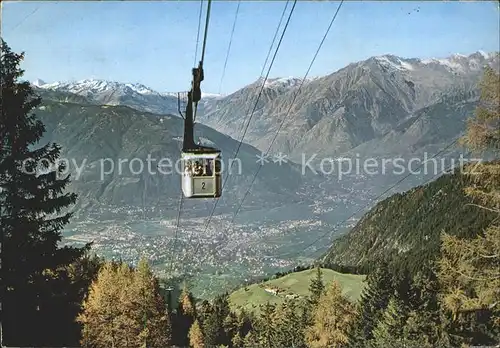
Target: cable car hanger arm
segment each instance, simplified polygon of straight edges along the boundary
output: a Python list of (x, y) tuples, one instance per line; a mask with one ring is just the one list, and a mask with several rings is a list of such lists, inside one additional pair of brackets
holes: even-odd
[(184, 120), (185, 118), (181, 110), (181, 94), (182, 93), (178, 92), (178, 111), (180, 115)]
[(192, 102), (196, 103), (197, 104), (201, 99), (201, 89), (200, 85), (201, 83), (204, 79), (203, 62), (201, 61), (200, 60), (198, 68), (193, 68), (192, 71), (193, 78), (192, 83), (192, 90), (193, 96)]

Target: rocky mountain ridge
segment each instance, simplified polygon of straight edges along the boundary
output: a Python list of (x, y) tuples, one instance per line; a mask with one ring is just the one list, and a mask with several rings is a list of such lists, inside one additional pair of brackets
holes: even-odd
[[(499, 66), (498, 55), (477, 52), (468, 56), (455, 55), (447, 59), (422, 60), (418, 59), (405, 59), (391, 55), (380, 56), (352, 64), (330, 75), (305, 82), (300, 90), (292, 88), (281, 93), (276, 92), (265, 99), (255, 110), (244, 140), (262, 150), (267, 150), (273, 143), (272, 150), (285, 153), (298, 160), (303, 153), (318, 153), (324, 155), (342, 155), (368, 142), (385, 141), (388, 134), (397, 130), (402, 131), (401, 126), (411, 120), (425, 108), (447, 101), (450, 110), (454, 108), (452, 104), (464, 102), (454, 97), (473, 95), (485, 65)], [(242, 123), (249, 118), (244, 110), (248, 109), (248, 100), (255, 99), (250, 88), (245, 88), (223, 99), (215, 101), (216, 111), (209, 112), (202, 118), (203, 122), (231, 136), (239, 135)], [(450, 114), (443, 117), (456, 119), (458, 126), (456, 136), (463, 129), (465, 116), (461, 114)], [(433, 115), (433, 121), (440, 122), (440, 115)], [(363, 155), (371, 156), (370, 150)], [(278, 137), (272, 141), (279, 129)], [(245, 100), (244, 95), (251, 96)]]
[[(428, 59), (404, 58), (388, 54), (353, 63), (329, 75), (308, 79), (304, 82), (299, 78), (271, 78), (262, 87), (263, 77), (228, 96), (205, 95), (200, 103), (197, 122), (207, 125), (237, 140), (241, 140), (242, 135), (253, 112), (247, 131), (243, 140), (263, 151), (286, 154), (288, 158), (300, 162), (302, 155), (336, 156), (357, 154), (363, 157), (400, 154), (410, 155), (426, 151), (430, 148), (438, 148), (460, 134), (465, 126), (465, 121), (477, 103), (477, 84), (486, 65), (498, 68), (499, 62), (498, 53), (487, 53), (479, 51), (469, 55), (455, 54), (449, 57)], [(95, 104), (124, 105), (146, 112), (178, 115), (178, 101), (175, 93), (160, 93), (140, 84), (123, 84), (98, 80), (85, 80), (75, 83), (52, 83), (37, 82), (39, 90), (75, 94)], [(435, 129), (441, 129), (445, 134), (437, 134)]]

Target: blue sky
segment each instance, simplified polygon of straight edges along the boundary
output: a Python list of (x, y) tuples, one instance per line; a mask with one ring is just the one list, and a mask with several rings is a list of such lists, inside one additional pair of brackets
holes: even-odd
[[(159, 91), (181, 91), (189, 89), (194, 59), (200, 1), (132, 2), (125, 1), (73, 2), (50, 2), (46, 1), (26, 2), (3, 1), (2, 6), (2, 36), (14, 51), (27, 53), (24, 64), (25, 78), (29, 80), (40, 78), (47, 82), (79, 80), (87, 78), (96, 78), (124, 82), (141, 83)], [(347, 1), (343, 5), (326, 41), (311, 71), (311, 76), (330, 74), (352, 62), (362, 60), (371, 56), (389, 53), (405, 57), (442, 57), (456, 53), (468, 54), (480, 50), (490, 52), (499, 50), (499, 10), (495, 1), (462, 2), (450, 1), (401, 2), (397, 1)], [(221, 93), (230, 93), (256, 80), (260, 74), (283, 8), (286, 1), (242, 1)], [(298, 1), (288, 29), (269, 77), (303, 76), (326, 29), (337, 7), (339, 2), (321, 1)], [(202, 84), (203, 92), (218, 93), (237, 1), (213, 1), (205, 60), (205, 80)]]

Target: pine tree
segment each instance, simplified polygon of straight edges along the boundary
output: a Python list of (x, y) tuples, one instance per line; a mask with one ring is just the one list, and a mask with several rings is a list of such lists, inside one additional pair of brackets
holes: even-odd
[[(417, 310), (413, 310), (408, 313), (408, 318), (403, 329), (402, 337), (406, 346), (414, 346), (422, 348), (445, 347), (452, 347), (447, 337), (442, 337), (438, 335), (443, 331), (440, 326), (434, 326), (436, 323), (436, 316), (439, 316), (439, 312), (433, 312)], [(441, 322), (437, 323), (441, 325)], [(401, 340), (395, 342), (400, 342)]]
[[(499, 160), (489, 163), (469, 164), (467, 174), (472, 184), (465, 192), (471, 199), (471, 205), (481, 209), (498, 215), (484, 231), (477, 231), (477, 236), (471, 240), (462, 238), (444, 233), (442, 237), (441, 257), (438, 263), (438, 276), (441, 289), (441, 303), (450, 315), (454, 336), (468, 344), (479, 345), (487, 345), (498, 343), (500, 335), (500, 200), (500, 164)], [(475, 117), (470, 120), (464, 142), (470, 149), (479, 152), (489, 151), (498, 154), (500, 150), (500, 74), (487, 66), (481, 85), (480, 103), (475, 113)]]
[(252, 318), (248, 315), (244, 309), (241, 309), (237, 314), (237, 332), (233, 335), (232, 340), (233, 347), (243, 347), (245, 343), (245, 338), (252, 329)]
[[(62, 307), (69, 311), (68, 316), (64, 315), (54, 316), (51, 323), (60, 329), (57, 338), (61, 345), (68, 346), (78, 346), (81, 339), (81, 326), (75, 321), (81, 311), (81, 304), (86, 297), (92, 282), (96, 279), (100, 269), (105, 262), (98, 257), (87, 252), (82, 258), (77, 260), (68, 266), (64, 267), (64, 271), (57, 274), (59, 294), (65, 294), (60, 298), (64, 298), (66, 302), (58, 308)], [(61, 312), (55, 309), (54, 313)], [(60, 300), (55, 302), (62, 302)]]
[(92, 285), (88, 297), (83, 304), (83, 311), (77, 320), (83, 325), (83, 337), (81, 342), (83, 347), (105, 346), (114, 347), (164, 347), (170, 345), (170, 325), (165, 302), (160, 292), (159, 283), (152, 273), (146, 261), (142, 260), (136, 270), (123, 263), (119, 264), (108, 262), (102, 268), (96, 280)]
[[(205, 346), (203, 333), (200, 325), (198, 321), (196, 319), (189, 330), (189, 346), (193, 348), (204, 348)], [(207, 345), (208, 348), (211, 345)]]
[(212, 309), (205, 321), (203, 323), (204, 341), (209, 347), (215, 346), (218, 342), (219, 337), (219, 333), (222, 328), (219, 322), (218, 316), (215, 310), (212, 307)]
[(458, 334), (462, 336), (467, 343), (474, 345), (489, 345), (497, 343), (500, 335), (500, 227), (491, 225), (485, 232), (484, 236), (478, 236), (471, 240), (459, 238), (445, 234), (443, 237), (442, 256), (439, 262), (439, 279), (442, 290), (441, 295), (442, 304), (451, 314), (451, 320), (459, 326)]
[(54, 315), (65, 322), (72, 322), (73, 308), (68, 303), (78, 295), (59, 292), (58, 287), (69, 289), (68, 284), (60, 284), (69, 280), (65, 267), (79, 259), (88, 249), (88, 245), (81, 249), (66, 247), (58, 249), (58, 243), (61, 239), (61, 230), (69, 221), (72, 214), (65, 211), (76, 201), (77, 195), (65, 192), (70, 179), (68, 175), (63, 175), (66, 168), (56, 163), (60, 155), (60, 147), (55, 144), (48, 144), (35, 148), (45, 131), (44, 125), (38, 120), (33, 112), (41, 103), (41, 99), (36, 95), (28, 82), (19, 82), (24, 72), (19, 67), (25, 55), (13, 53), (3, 39), (1, 43), (0, 144), (0, 230), (2, 253), (2, 272), (0, 282), (1, 286), (3, 337), (4, 343), (10, 346), (43, 345), (60, 345), (57, 341), (59, 329), (53, 322)]
[(230, 312), (228, 298), (228, 294), (224, 294), (216, 297), (214, 300), (212, 305), (205, 303), (202, 307), (203, 316), (197, 316), (201, 320), (201, 324), (204, 334), (204, 341), (207, 346), (225, 345), (229, 345), (236, 329), (236, 316)]
[(313, 306), (317, 304), (321, 295), (324, 290), (325, 287), (323, 282), (322, 271), (320, 267), (318, 267), (320, 266), (316, 267), (316, 277), (312, 279), (309, 287), (310, 297), (310, 302)]
[(189, 290), (187, 286), (188, 285), (184, 285), (183, 289), (179, 298), (179, 311), (185, 315), (191, 317), (193, 322), (196, 317), (196, 310), (194, 298), (192, 294)]
[(277, 347), (283, 347), (287, 346), (287, 339), (288, 341), (287, 332), (288, 318), (286, 317), (287, 311), (287, 305), (283, 303), (279, 303), (275, 308), (273, 312), (271, 317), (269, 318), (272, 322), (272, 327), (273, 325), (274, 331), (272, 341), (272, 346)]
[(227, 343), (223, 343), (228, 345), (232, 344), (233, 339), (235, 336), (239, 336), (242, 341), (242, 337), (239, 334), (239, 319), (237, 315), (233, 312), (230, 312), (224, 320), (223, 324), (224, 334), (226, 342)]
[(275, 335), (276, 333), (274, 324), (273, 319), (276, 306), (268, 302), (265, 305), (261, 306), (261, 310), (259, 316), (256, 321), (256, 328), (255, 332), (257, 335), (257, 341), (261, 346), (266, 347), (273, 347), (275, 340)]
[(202, 322), (206, 321), (212, 311), (212, 306), (209, 301), (205, 299), (200, 304), (196, 306), (197, 320), (198, 318), (200, 322)]
[(143, 321), (143, 328), (139, 334), (138, 340), (146, 347), (163, 347), (169, 345), (171, 338), (171, 326), (166, 304), (161, 294), (160, 287), (158, 279), (154, 276), (146, 259), (142, 258), (139, 262), (136, 270), (134, 273), (134, 282), (132, 286), (134, 299), (133, 302), (135, 305), (134, 312), (138, 313), (137, 320)]
[(230, 296), (226, 293), (216, 297), (214, 300), (213, 306), (218, 329), (217, 332), (216, 344), (221, 345), (229, 345), (231, 341), (231, 337), (227, 333), (224, 325), (226, 318), (230, 315), (231, 311), (230, 310), (228, 296)]
[(293, 300), (288, 300), (277, 306), (274, 317), (274, 325), (276, 332), (275, 345), (281, 347), (293, 347), (297, 348), (304, 347), (304, 332), (305, 326), (302, 325), (299, 309)]
[(402, 344), (404, 347), (403, 330), (406, 323), (407, 315), (404, 303), (396, 297), (393, 296), (390, 300), (386, 309), (373, 331), (374, 341), (374, 346), (382, 348), (389, 346), (395, 343)]
[(261, 345), (261, 344), (258, 339), (257, 334), (256, 332), (252, 331), (251, 331), (247, 333), (244, 338), (244, 342), (243, 347), (246, 348), (253, 348), (268, 347)]
[(174, 345), (180, 346), (184, 347), (189, 345), (189, 339), (188, 335), (190, 328), (194, 322), (197, 317), (197, 313), (194, 298), (192, 294), (185, 283), (179, 297), (179, 302), (176, 314), (172, 323), (173, 327), (173, 341)]
[(311, 325), (312, 323), (312, 305), (311, 305), (308, 300), (307, 302), (303, 303), (302, 307), (300, 311), (300, 319), (301, 327), (305, 328), (306, 327)]
[(492, 68), (488, 66), (485, 69), (483, 78), (481, 82), (481, 87), (480, 104), (476, 110), (475, 117), (470, 119), (467, 126), (467, 132), (462, 141), (468, 148), (481, 151), (487, 149), (492, 150), (496, 152), (500, 151), (500, 78), (499, 73)]
[(95, 282), (93, 282), (90, 289), (88, 298), (83, 303), (83, 311), (77, 319), (83, 325), (81, 346), (86, 347), (101, 346), (118, 347), (120, 334), (113, 323), (120, 315), (124, 310), (120, 297), (119, 289), (124, 285), (126, 286), (124, 277), (118, 277), (118, 266), (108, 261), (101, 269)]
[(387, 262), (379, 262), (372, 272), (367, 277), (366, 281), (367, 283), (358, 302), (358, 314), (349, 334), (349, 347), (365, 347), (366, 343), (373, 338), (372, 332), (377, 322), (380, 318), (383, 312), (387, 306), (390, 298), (393, 294), (393, 279)]
[(442, 347), (451, 347), (450, 339), (446, 331), (446, 321), (444, 318), (443, 313), (438, 300), (438, 294), (439, 290), (435, 274), (432, 269), (425, 273), (417, 273), (413, 279), (411, 293), (412, 291), (411, 301), (405, 304), (408, 306), (408, 318), (403, 329), (403, 334), (407, 344), (413, 343), (423, 348), (429, 348), (437, 346)]
[(348, 332), (355, 318), (356, 311), (354, 305), (350, 303), (348, 299), (342, 294), (340, 286), (335, 280), (322, 295), (313, 313), (313, 326), (306, 328), (305, 338), (307, 346), (313, 348), (327, 347), (336, 348), (345, 347), (349, 341)]

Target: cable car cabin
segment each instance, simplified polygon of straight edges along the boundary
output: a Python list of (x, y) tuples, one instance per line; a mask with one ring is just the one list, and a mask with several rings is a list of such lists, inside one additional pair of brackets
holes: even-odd
[(183, 193), (186, 198), (216, 198), (221, 196), (222, 190), (221, 167), (221, 158), (220, 151), (216, 149), (197, 149), (190, 151), (183, 151), (181, 156), (182, 170), (182, 187)]

